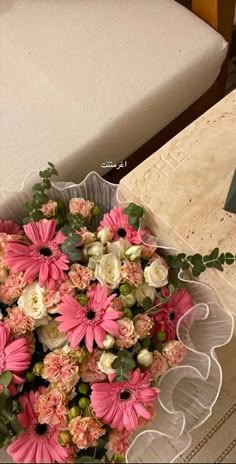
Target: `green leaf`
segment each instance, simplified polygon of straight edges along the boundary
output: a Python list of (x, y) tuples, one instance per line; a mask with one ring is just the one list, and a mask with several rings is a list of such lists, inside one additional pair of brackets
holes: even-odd
[(50, 189), (51, 187), (51, 183), (49, 179), (48, 178), (44, 178), (43, 183), (43, 185), (46, 189)]
[(175, 288), (173, 284), (169, 284), (168, 287), (168, 289), (170, 293), (170, 295), (173, 295), (175, 292)]
[(36, 210), (37, 211), (33, 211), (30, 216), (31, 216), (31, 219), (35, 222), (37, 222), (44, 218), (44, 215), (42, 211)]
[(32, 190), (37, 192), (40, 191), (40, 192), (44, 191), (44, 187), (43, 184), (39, 183), (35, 183), (37, 184), (33, 185)]
[(220, 262), (219, 261), (215, 261), (215, 266), (214, 267), (218, 270), (222, 272), (224, 271), (224, 269)]
[(175, 256), (169, 255), (165, 256), (164, 258), (168, 266), (172, 267), (172, 264), (174, 257)]
[(186, 270), (189, 269), (190, 265), (191, 264), (187, 261), (183, 261), (182, 265), (181, 266), (182, 270)]
[(128, 205), (128, 207), (123, 210), (123, 213), (128, 215), (131, 214), (136, 216), (140, 218), (143, 216), (143, 208), (139, 206), (132, 202)]
[(152, 308), (153, 304), (152, 299), (148, 297), (145, 297), (143, 301), (142, 300), (142, 305), (145, 311), (147, 311)]
[(11, 372), (8, 370), (4, 371), (0, 376), (0, 385), (2, 385), (6, 387), (10, 384), (11, 381), (13, 376)]
[(34, 198), (38, 203), (43, 204), (48, 202), (49, 198), (47, 195), (41, 192), (39, 192), (35, 194), (34, 197)]
[(227, 265), (230, 265), (234, 263), (235, 261), (234, 255), (231, 253), (227, 252), (225, 255), (225, 260)]
[(226, 260), (225, 257), (224, 253), (221, 253), (219, 257), (218, 256), (218, 261), (222, 264), (224, 264)]
[(65, 225), (65, 226), (61, 228), (61, 231), (63, 235), (68, 236), (73, 233), (73, 228), (71, 226), (67, 225)]
[(213, 260), (213, 259), (217, 259), (219, 255), (219, 249), (218, 247), (214, 249), (210, 254), (210, 259)]
[(192, 261), (191, 261), (194, 266), (197, 266), (202, 264), (202, 257), (201, 255), (197, 253), (198, 254), (194, 254), (192, 257)]
[(75, 262), (79, 260), (81, 257), (81, 251), (79, 250), (74, 250), (76, 251), (71, 252), (70, 251), (67, 255), (69, 259), (71, 262)]
[(192, 271), (193, 276), (198, 277), (201, 273), (202, 272), (198, 269), (200, 268), (194, 267), (193, 266)]
[(41, 171), (39, 172), (39, 176), (44, 179), (44, 178), (48, 178), (51, 177), (51, 170), (47, 169), (43, 171)]
[(48, 164), (51, 168), (55, 168), (55, 166), (52, 162), (48, 162)]
[(65, 253), (71, 252), (75, 251), (75, 246), (80, 244), (78, 243), (80, 243), (82, 239), (80, 235), (76, 234), (75, 235), (68, 237), (61, 245), (61, 250)]

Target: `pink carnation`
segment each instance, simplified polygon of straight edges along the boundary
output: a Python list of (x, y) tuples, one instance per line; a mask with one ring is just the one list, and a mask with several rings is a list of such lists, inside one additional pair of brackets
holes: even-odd
[(98, 361), (99, 363), (102, 354), (102, 350), (94, 350), (89, 356), (87, 360), (81, 365), (80, 370), (80, 375), (83, 382), (100, 382), (106, 379), (106, 374), (100, 370), (98, 366)]
[(57, 202), (50, 199), (48, 202), (42, 205), (41, 210), (46, 218), (54, 217), (57, 212)]
[(80, 290), (84, 290), (89, 287), (91, 280), (94, 279), (94, 272), (88, 268), (79, 264), (73, 264), (69, 273), (69, 276), (74, 285)]
[(44, 361), (44, 367), (42, 377), (52, 384), (57, 389), (64, 392), (69, 393), (72, 389), (77, 383), (79, 379), (79, 369), (75, 362), (70, 354), (64, 352), (59, 350), (54, 350), (56, 351), (50, 353), (45, 356)]
[(88, 200), (86, 200), (82, 198), (72, 198), (69, 203), (69, 209), (71, 214), (80, 214), (85, 218), (89, 218), (91, 215), (91, 209), (93, 208), (94, 204), (94, 203)]
[(135, 329), (133, 321), (125, 317), (117, 321), (119, 325), (120, 334), (115, 340), (116, 345), (121, 349), (128, 348), (134, 345), (137, 341), (139, 337), (137, 333), (136, 334)]
[(111, 430), (109, 434), (109, 439), (108, 446), (109, 450), (111, 450), (116, 454), (118, 454), (124, 456), (129, 446), (130, 439), (131, 435), (130, 431), (128, 431), (125, 429), (121, 432), (116, 431), (118, 430)]
[(72, 436), (72, 440), (76, 445), (79, 449), (86, 449), (90, 447), (96, 447), (98, 439), (102, 436), (106, 434), (106, 430), (102, 428), (102, 424), (94, 417), (82, 417), (78, 416), (69, 422), (68, 428)]
[(26, 282), (23, 277), (23, 272), (17, 273), (10, 272), (4, 283), (0, 286), (0, 302), (1, 300), (4, 304), (8, 304), (11, 305), (15, 300), (19, 298), (22, 293), (23, 290), (26, 285)]
[(112, 302), (112, 309), (116, 311), (122, 311), (124, 308), (124, 304), (121, 298), (119, 297), (115, 297)]
[[(95, 241), (96, 239), (96, 237), (94, 233), (90, 232), (87, 228), (88, 227), (83, 227), (79, 230), (78, 234), (82, 237), (82, 245), (90, 243)], [(81, 246), (81, 243), (80, 244)]]
[(53, 389), (44, 391), (42, 395), (40, 395), (34, 407), (35, 412), (38, 416), (38, 422), (42, 424), (47, 424), (53, 426), (61, 424), (61, 426), (65, 425), (67, 421), (68, 409), (66, 406), (66, 396), (61, 392)]
[(183, 343), (179, 341), (174, 340), (169, 342), (164, 346), (162, 352), (171, 367), (177, 366), (184, 358), (186, 354), (186, 349)]
[(149, 336), (154, 323), (153, 319), (148, 316), (149, 315), (144, 314), (140, 314), (136, 316), (133, 318), (135, 331), (138, 335), (140, 339), (143, 339)]
[(143, 272), (142, 267), (140, 262), (132, 262), (126, 261), (122, 264), (121, 269), (121, 277), (123, 281), (128, 283), (133, 286), (137, 287), (142, 284), (143, 278)]
[(150, 367), (148, 367), (148, 371), (149, 371), (153, 379), (155, 380), (166, 372), (168, 368), (167, 359), (157, 350), (153, 352), (153, 361)]
[(65, 295), (69, 295), (73, 296), (75, 294), (75, 290), (72, 283), (70, 279), (66, 277), (65, 281), (61, 282), (61, 281), (56, 282), (55, 287), (56, 288), (51, 289), (46, 286), (44, 293), (43, 299), (44, 303), (47, 308), (49, 313), (52, 313), (56, 311), (56, 307), (61, 301), (63, 296)]
[(141, 258), (146, 259), (148, 259), (152, 257), (155, 252), (156, 247), (154, 246), (144, 245), (146, 244), (141, 243)]
[(165, 259), (156, 253), (154, 253), (150, 258), (148, 262), (148, 265), (153, 264), (151, 263), (157, 260), (159, 260), (160, 264), (165, 267), (165, 268), (169, 270), (169, 267), (166, 262)]
[(10, 326), (11, 332), (18, 334), (24, 334), (28, 331), (33, 331), (35, 326), (34, 320), (31, 318), (25, 315), (23, 311), (20, 307), (16, 306), (13, 308), (7, 308), (8, 316), (5, 320)]

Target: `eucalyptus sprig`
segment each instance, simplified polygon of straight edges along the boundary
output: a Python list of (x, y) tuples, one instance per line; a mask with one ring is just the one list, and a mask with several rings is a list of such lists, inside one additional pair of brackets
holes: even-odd
[(214, 268), (222, 272), (224, 271), (223, 264), (232, 265), (236, 260), (236, 256), (228, 252), (224, 253), (220, 253), (219, 248), (215, 248), (209, 255), (205, 255), (203, 256), (198, 253), (193, 255), (186, 255), (185, 253), (181, 253), (176, 255), (169, 255), (164, 258), (169, 267), (175, 269), (186, 270), (191, 269), (193, 276), (198, 277), (202, 273), (208, 268)]
[(117, 354), (117, 358), (113, 361), (112, 366), (112, 368), (116, 370), (116, 372), (115, 376), (112, 381), (113, 382), (119, 381), (120, 382), (124, 382), (129, 380), (129, 371), (133, 370), (134, 369), (136, 364), (133, 358), (133, 353), (123, 349), (124, 350), (120, 350)]
[(9, 445), (13, 437), (18, 434), (21, 428), (20, 427), (17, 418), (17, 414), (20, 412), (18, 403), (14, 399), (11, 395), (8, 387), (11, 381), (13, 376), (11, 372), (7, 370), (3, 372), (0, 376), (0, 383), (1, 387), (0, 394), (0, 447), (5, 447)]
[(124, 213), (128, 215), (128, 219), (129, 225), (133, 227), (136, 231), (137, 230), (139, 229), (140, 221), (143, 215), (143, 208), (131, 202), (123, 211)]
[(26, 224), (33, 221), (37, 222), (38, 221), (44, 218), (44, 214), (40, 209), (42, 205), (48, 202), (49, 198), (45, 191), (50, 190), (51, 186), (50, 178), (54, 175), (58, 176), (58, 172), (55, 167), (53, 163), (48, 162), (49, 167), (45, 170), (39, 172), (39, 176), (41, 177), (42, 181), (33, 185), (32, 189), (33, 193), (33, 199), (25, 203), (25, 209), (28, 214), (28, 216), (23, 219), (23, 223)]

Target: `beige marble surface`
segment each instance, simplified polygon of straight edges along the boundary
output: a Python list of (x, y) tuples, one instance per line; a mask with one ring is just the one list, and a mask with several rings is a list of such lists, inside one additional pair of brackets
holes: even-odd
[[(206, 254), (218, 245), (222, 252), (228, 251), (236, 254), (236, 214), (227, 213), (223, 208), (236, 165), (236, 91), (234, 91), (185, 129), (121, 180), (120, 187), (121, 196), (138, 203), (142, 204), (147, 212), (147, 221), (152, 223), (152, 228), (162, 243), (168, 244), (188, 253), (195, 252)], [(232, 266), (227, 266), (224, 273), (213, 270), (209, 270), (201, 277), (215, 288), (226, 309), (236, 312), (236, 264)]]

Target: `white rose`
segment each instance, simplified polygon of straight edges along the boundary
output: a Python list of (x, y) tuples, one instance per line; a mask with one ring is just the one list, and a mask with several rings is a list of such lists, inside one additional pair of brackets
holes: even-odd
[(48, 320), (47, 309), (44, 303), (44, 289), (40, 287), (38, 283), (35, 282), (30, 285), (26, 286), (21, 295), (18, 301), (18, 306), (22, 309), (26, 316), (31, 317), (35, 322), (35, 327), (47, 324)]
[(153, 360), (153, 356), (152, 352), (151, 352), (146, 349), (142, 349), (138, 352), (137, 356), (137, 360), (139, 364), (145, 367), (149, 367), (152, 364)]
[(95, 263), (100, 261), (100, 260), (103, 255), (103, 245), (101, 242), (95, 241), (97, 242), (90, 243), (84, 246), (85, 254), (95, 262)]
[(131, 245), (129, 241), (125, 239), (121, 238), (120, 239), (114, 242), (110, 243), (108, 241), (107, 246), (107, 252), (115, 255), (121, 259), (124, 259), (125, 255), (125, 252), (130, 246)]
[(156, 292), (155, 288), (150, 286), (145, 283), (142, 283), (136, 290), (136, 297), (137, 301), (141, 306), (143, 301), (146, 297), (147, 297), (151, 299), (153, 303), (155, 296)]
[(112, 353), (103, 352), (103, 353), (98, 363), (98, 366), (100, 370), (106, 374), (111, 374), (115, 373), (115, 368), (114, 370), (111, 366), (113, 362), (117, 357), (117, 356)]
[(109, 349), (113, 347), (115, 342), (115, 340), (113, 336), (109, 334), (106, 334), (104, 341), (103, 340), (103, 345), (104, 349)]
[(141, 256), (142, 248), (140, 245), (134, 245), (130, 247), (125, 251), (125, 256), (128, 260), (133, 261)]
[(113, 234), (109, 229), (108, 227), (104, 227), (104, 228), (100, 230), (97, 234), (97, 238), (100, 240), (103, 245), (106, 245), (108, 241), (112, 240), (113, 236)]
[(124, 303), (126, 307), (131, 307), (136, 303), (136, 299), (135, 292), (131, 292), (133, 293), (130, 293), (126, 295), (120, 295), (120, 297)]
[(164, 265), (162, 263), (161, 259), (157, 259), (148, 266), (144, 269), (144, 278), (146, 283), (150, 286), (152, 286), (158, 288), (165, 286), (168, 282), (168, 271)]
[(111, 289), (113, 289), (118, 288), (121, 278), (121, 264), (119, 258), (115, 255), (108, 253), (110, 254), (103, 255), (100, 261), (97, 265), (95, 269), (95, 276), (102, 286), (107, 286)]
[(59, 331), (58, 328), (59, 323), (53, 319), (48, 322), (48, 324), (43, 326), (39, 327), (36, 329), (39, 340), (44, 346), (45, 347), (51, 351), (67, 344), (68, 342), (67, 338), (65, 333)]

